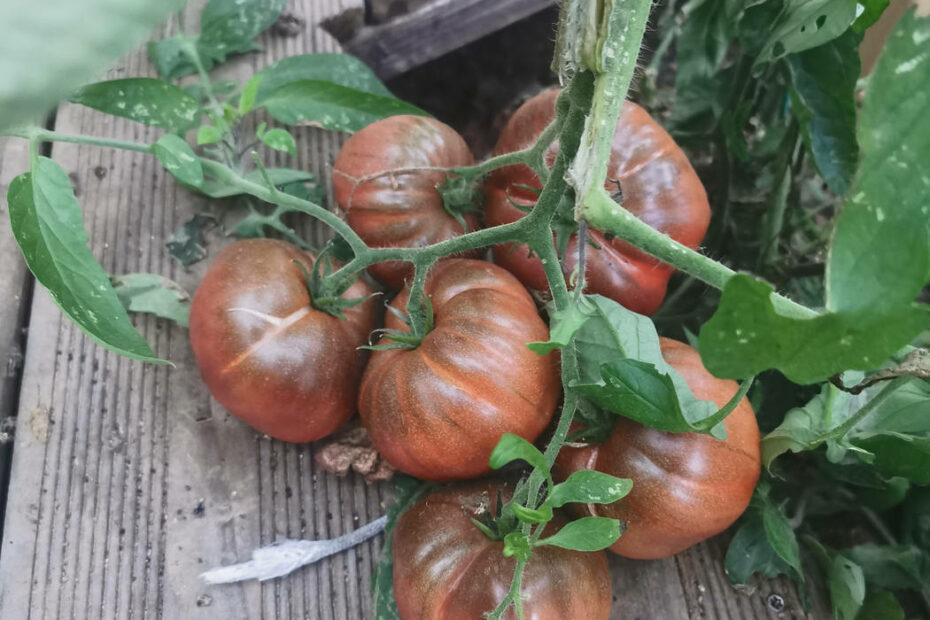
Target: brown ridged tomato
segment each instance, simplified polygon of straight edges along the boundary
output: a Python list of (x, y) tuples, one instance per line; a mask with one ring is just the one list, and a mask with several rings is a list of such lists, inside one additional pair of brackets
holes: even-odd
[[(639, 559), (652, 559), (670, 556), (723, 531), (741, 515), (748, 505), (760, 472), (760, 437), (755, 415), (745, 397), (724, 422), (727, 433), (726, 440), (718, 440), (708, 435), (693, 433), (668, 433), (647, 427), (625, 418), (619, 418), (609, 438), (602, 444), (579, 448), (562, 448), (554, 471), (562, 479), (579, 469), (593, 469), (634, 481), (632, 491), (624, 498), (610, 505), (574, 505), (584, 515), (612, 517), (628, 522), (628, 528), (610, 549), (622, 556)], [(722, 408), (738, 390), (736, 382), (715, 378), (704, 367), (697, 351), (684, 343), (661, 338), (662, 356), (683, 378), (698, 399), (712, 401)]]
[[(356, 409), (358, 385), (368, 353), (357, 348), (366, 343), (370, 332), (376, 327), (377, 305), (371, 300), (344, 310), (344, 320), (313, 308), (304, 275), (295, 260), (311, 271), (315, 257), (290, 244), (271, 239), (251, 239), (232, 243), (215, 258), (193, 299), (190, 318), (190, 341), (203, 379), (214, 398), (234, 415), (269, 436), (292, 442), (312, 441), (330, 434), (346, 421)], [(347, 299), (366, 297), (371, 291), (367, 285), (357, 281), (342, 296)]]
[[(392, 547), (394, 562), (393, 580), (398, 611), (404, 620), (477, 620), (495, 608), (508, 592), (517, 559), (502, 556), (504, 542), (491, 540), (470, 521), (489, 511), (494, 514), (500, 485), (493, 482), (480, 482), (434, 492), (402, 514), (393, 533)], [(605, 553), (572, 551), (551, 546), (542, 546), (534, 549), (522, 578), (523, 612), (525, 620), (606, 620), (610, 615), (612, 591)], [(546, 536), (554, 534), (565, 522), (558, 515), (547, 527)], [(512, 606), (503, 617), (513, 620), (517, 617)], [(509, 499), (505, 489), (503, 499)]]
[[(425, 292), (431, 299), (435, 326), (414, 349), (375, 350), (365, 371), (359, 397), (359, 412), (377, 450), (397, 469), (422, 479), (433, 480), (469, 479), (489, 472), (488, 458), (503, 433), (514, 433), (532, 442), (549, 423), (561, 391), (555, 355), (539, 356), (526, 347), (527, 342), (548, 340), (548, 330), (527, 290), (509, 273), (492, 263), (469, 259), (450, 259), (436, 264), (426, 279)], [(410, 330), (394, 313), (387, 313), (386, 329)], [(404, 311), (409, 294), (405, 289), (390, 304), (399, 311)]]
[[(439, 242), (463, 234), (463, 226), (444, 206), (438, 187), (444, 183), (447, 175), (442, 172), (410, 169), (423, 168), (468, 166), (474, 162), (471, 152), (462, 137), (450, 127), (432, 118), (409, 115), (400, 115), (383, 119), (369, 125), (353, 135), (342, 147), (333, 166), (333, 188), (336, 202), (346, 214), (350, 227), (371, 247), (419, 247)], [(412, 265), (406, 262), (389, 261), (369, 266), (370, 273), (394, 291), (403, 288), (405, 280), (412, 276)], [(478, 220), (473, 213), (463, 215), (469, 231), (477, 229)]]
[[(613, 139), (606, 186), (611, 193), (621, 189), (623, 207), (654, 228), (694, 250), (700, 245), (709, 224), (710, 210), (705, 190), (683, 151), (660, 125), (635, 103), (625, 102)], [(588, 292), (606, 296), (639, 313), (651, 314), (661, 305), (673, 268), (616, 238), (608, 238), (598, 230), (589, 230), (590, 243), (586, 249), (586, 279)], [(526, 213), (515, 205), (528, 209), (535, 203), (538, 194), (526, 188), (541, 188), (540, 180), (527, 166), (520, 164), (497, 169), (485, 183), (485, 224), (489, 227), (516, 221)], [(531, 146), (555, 115), (554, 105), (559, 91), (550, 90), (533, 97), (518, 109), (505, 127), (494, 150), (495, 156)], [(494, 247), (494, 260), (516, 275), (529, 289), (548, 291), (546, 276), (538, 258), (531, 254), (527, 246), (507, 243)], [(573, 235), (569, 241), (564, 259), (565, 272), (570, 274), (577, 264), (577, 238)], [(554, 144), (548, 155), (551, 164), (556, 148)]]

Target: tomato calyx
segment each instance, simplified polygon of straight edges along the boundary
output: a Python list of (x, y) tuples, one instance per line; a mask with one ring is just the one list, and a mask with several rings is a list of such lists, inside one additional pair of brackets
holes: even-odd
[(413, 349), (417, 348), (428, 333), (434, 328), (435, 320), (431, 301), (428, 296), (423, 295), (422, 299), (420, 316), (414, 317), (388, 304), (387, 310), (402, 321), (409, 329), (403, 330), (383, 328), (375, 330), (372, 335), (380, 335), (381, 341), (390, 341), (376, 345), (368, 345), (360, 348), (371, 350), (384, 350)]
[(512, 502), (505, 503), (499, 488), (496, 499), (496, 510), (492, 511), (486, 508), (477, 513), (475, 517), (470, 518), (473, 524), (492, 541), (506, 541), (508, 536), (519, 533), (519, 523), (511, 508)]
[(482, 207), (481, 203), (483, 195), (474, 180), (466, 176), (447, 176), (444, 182), (436, 187), (442, 199), (442, 205), (446, 212), (454, 218), (463, 227), (463, 233), (469, 232), (465, 215), (480, 211)]
[(310, 272), (302, 262), (297, 260), (293, 261), (304, 275), (312, 307), (341, 320), (345, 319), (344, 311), (359, 305), (380, 294), (376, 292), (366, 296), (357, 298), (345, 298), (341, 296), (355, 282), (355, 278), (350, 278), (335, 291), (327, 291), (326, 283), (333, 270), (333, 264), (328, 254), (331, 250), (331, 246), (327, 246), (319, 254)]

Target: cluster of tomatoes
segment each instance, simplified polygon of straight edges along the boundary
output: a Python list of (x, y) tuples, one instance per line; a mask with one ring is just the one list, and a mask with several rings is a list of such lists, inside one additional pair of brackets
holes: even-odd
[[(465, 480), (489, 474), (488, 457), (504, 432), (535, 442), (548, 426), (559, 403), (561, 388), (557, 354), (537, 355), (525, 343), (548, 340), (548, 329), (529, 290), (547, 290), (542, 264), (526, 247), (508, 243), (493, 248), (494, 264), (468, 256), (443, 259), (430, 270), (423, 289), (431, 304), (433, 328), (410, 347), (362, 349), (380, 323), (379, 304), (372, 298), (342, 310), (340, 318), (315, 307), (305, 276), (313, 271), (316, 257), (282, 241), (257, 239), (235, 242), (216, 258), (194, 298), (190, 324), (191, 343), (204, 380), (214, 397), (232, 413), (266, 434), (288, 441), (313, 441), (334, 432), (357, 410), (377, 449), (396, 469), (422, 479), (440, 481)], [(746, 507), (759, 474), (759, 435), (753, 410), (745, 399), (726, 420), (727, 440), (720, 441), (705, 435), (664, 433), (621, 418), (604, 444), (562, 449), (554, 473), (561, 479), (580, 469), (594, 469), (635, 481), (631, 494), (613, 505), (573, 505), (575, 515), (609, 516), (629, 523), (611, 551), (633, 558), (656, 558), (674, 554), (727, 528)], [(469, 166), (474, 160), (462, 138), (446, 125), (425, 117), (395, 116), (372, 124), (348, 139), (334, 165), (334, 193), (353, 230), (371, 247), (422, 247), (478, 228), (516, 221), (532, 208), (542, 183), (526, 165), (513, 165), (495, 170), (485, 182), (483, 218), (474, 212), (449, 213), (437, 188), (447, 176), (440, 168)], [(509, 493), (505, 484), (487, 481), (447, 488), (425, 498), (402, 516), (394, 532), (395, 588), (398, 609), (405, 620), (475, 618), (496, 606), (510, 588), (515, 560), (501, 555), (503, 542), (490, 540), (470, 519), (495, 512), (497, 495)], [(607, 178), (622, 190), (622, 205), (648, 224), (694, 249), (708, 227), (709, 209), (704, 189), (681, 149), (644, 110), (628, 102), (616, 128)], [(534, 552), (523, 577), (524, 613), (531, 618), (587, 619), (608, 618), (612, 593), (605, 555), (542, 546)], [(641, 314), (655, 312), (663, 298), (672, 269), (618, 239), (590, 230), (585, 276), (589, 292), (602, 294)], [(661, 352), (699, 398), (724, 405), (737, 389), (734, 383), (710, 376), (692, 347), (664, 338)], [(514, 115), (500, 136), (495, 155), (530, 147), (554, 116), (556, 90), (528, 100)], [(413, 275), (409, 262), (371, 265), (369, 272), (390, 290), (401, 290)], [(390, 304), (382, 332), (397, 333), (410, 329), (402, 319), (410, 292), (402, 289)], [(372, 289), (360, 280), (342, 294), (343, 299), (363, 299)], [(575, 238), (571, 237), (565, 255), (565, 273), (574, 270)], [(557, 530), (565, 521), (558, 517), (547, 526)]]

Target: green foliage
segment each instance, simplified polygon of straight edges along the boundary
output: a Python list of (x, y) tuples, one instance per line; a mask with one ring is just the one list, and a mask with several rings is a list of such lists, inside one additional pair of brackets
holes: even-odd
[[(863, 155), (858, 179), (834, 232), (826, 273), (826, 313), (814, 319), (791, 318), (777, 311), (769, 301), (771, 288), (747, 276), (734, 277), (726, 284), (718, 313), (701, 331), (701, 351), (708, 369), (720, 376), (737, 377), (776, 367), (797, 383), (811, 383), (847, 369), (871, 370), (930, 325), (929, 307), (912, 303), (930, 277), (930, 226), (924, 197), (930, 193), (930, 177), (913, 173), (930, 155), (930, 123), (923, 111), (930, 103), (930, 20), (918, 20), (911, 12), (896, 28), (872, 76), (859, 127)], [(896, 79), (899, 74), (907, 74), (907, 79)]]
[(151, 146), (151, 150), (165, 169), (182, 184), (196, 188), (201, 186), (204, 181), (202, 165), (194, 152), (184, 139), (174, 134), (165, 134)]
[(844, 195), (852, 183), (857, 169), (859, 149), (856, 133), (857, 108), (855, 98), (856, 84), (860, 74), (859, 45), (862, 37), (850, 30), (833, 41), (806, 51), (788, 56), (787, 63), (790, 72), (792, 109), (801, 127), (805, 143), (813, 158), (822, 177), (838, 195)]
[(620, 536), (622, 531), (618, 520), (600, 517), (583, 517), (583, 518), (570, 522), (553, 535), (539, 540), (534, 544), (538, 546), (554, 546), (577, 551), (599, 551), (612, 545)]
[(185, 47), (194, 46), (205, 69), (209, 71), (215, 64), (224, 62), (229, 55), (259, 50), (253, 39), (275, 22), (286, 4), (286, 0), (210, 0), (202, 12), (200, 21), (201, 31), (199, 35), (188, 37), (181, 35), (148, 44), (149, 56), (163, 79), (173, 80), (198, 71)]
[(38, 4), (29, 0), (4, 0), (0, 5), (0, 39), (11, 46), (0, 58), (0, 131), (25, 123), (44, 113), (81, 84), (93, 79), (110, 63), (146, 37), (154, 26), (183, 5), (182, 0), (155, 2), (148, 0), (49, 0)]
[(145, 273), (131, 273), (110, 278), (118, 298), (127, 311), (134, 313), (147, 313), (170, 320), (182, 327), (188, 327), (191, 297), (179, 284), (157, 274)]
[(39, 282), (47, 289), (58, 306), (88, 335), (106, 348), (135, 359), (157, 363), (166, 363), (156, 357), (140, 334), (134, 329), (107, 275), (99, 265), (89, 248), (80, 207), (75, 197), (67, 174), (56, 162), (44, 157), (35, 157), (31, 171), (16, 177), (10, 185), (7, 197), (10, 208), (10, 219), (13, 231), (28, 266)]
[(557, 508), (569, 503), (581, 503), (610, 504), (623, 498), (632, 490), (633, 480), (617, 478), (602, 472), (590, 470), (581, 470), (573, 473), (563, 482), (555, 486), (552, 490), (550, 500), (553, 507)]
[(296, 141), (292, 135), (286, 130), (279, 128), (274, 128), (264, 133), (261, 137), (262, 142), (266, 145), (276, 150), (286, 152), (293, 157), (296, 157), (297, 153)]
[(198, 101), (186, 91), (162, 80), (149, 78), (129, 78), (89, 84), (77, 91), (69, 100), (105, 113), (130, 119), (144, 124), (182, 132), (197, 124), (200, 114), (200, 106)]

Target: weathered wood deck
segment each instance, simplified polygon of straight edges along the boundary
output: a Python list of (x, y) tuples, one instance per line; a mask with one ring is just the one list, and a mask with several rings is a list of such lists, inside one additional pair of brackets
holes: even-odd
[[(369, 580), (380, 546), (380, 537), (276, 582), (207, 587), (197, 577), (206, 568), (247, 558), (253, 547), (284, 537), (324, 538), (339, 535), (382, 514), (390, 486), (366, 484), (359, 475), (340, 479), (316, 469), (313, 445), (286, 444), (263, 437), (230, 416), (211, 399), (199, 379), (184, 330), (147, 316), (134, 319), (158, 355), (175, 361), (176, 369), (139, 364), (101, 349), (62, 316), (45, 291), (37, 288), (34, 295), (10, 234), (5, 201), (0, 206), (0, 362), (11, 369), (0, 382), (0, 416), (17, 415), (9, 498), (0, 554), (0, 618), (37, 620), (121, 618), (196, 619), (371, 619)], [(56, 143), (50, 153), (72, 176), (95, 254), (110, 273), (145, 271), (165, 274), (193, 292), (207, 265), (204, 261), (185, 273), (166, 253), (165, 242), (172, 231), (194, 213), (209, 208), (207, 201), (180, 188), (149, 155)], [(668, 561), (636, 562), (612, 557), (616, 618), (669, 619), (805, 618), (793, 590), (783, 580), (761, 583), (749, 594), (731, 588), (721, 570), (725, 544), (715, 539)], [(229, 70), (241, 77), (285, 55), (337, 49), (335, 43), (316, 24), (355, 0), (292, 0), (287, 10), (306, 21), (302, 32), (295, 38), (265, 36), (265, 52), (246, 57)], [(55, 121), (56, 130), (151, 142), (158, 131), (71, 105), (62, 105)], [(301, 128), (297, 164), (325, 178), (340, 142), (339, 136)], [(0, 143), (0, 196), (11, 178), (26, 169), (26, 152), (22, 143)], [(111, 71), (112, 76), (154, 75), (142, 46)], [(21, 381), (15, 364), (21, 317), (27, 316), (29, 328)], [(784, 610), (778, 614), (768, 600), (775, 593), (784, 599)], [(324, 232), (310, 225), (302, 232), (318, 243)], [(224, 241), (212, 238), (211, 253)], [(174, 31), (170, 23), (157, 37)]]

